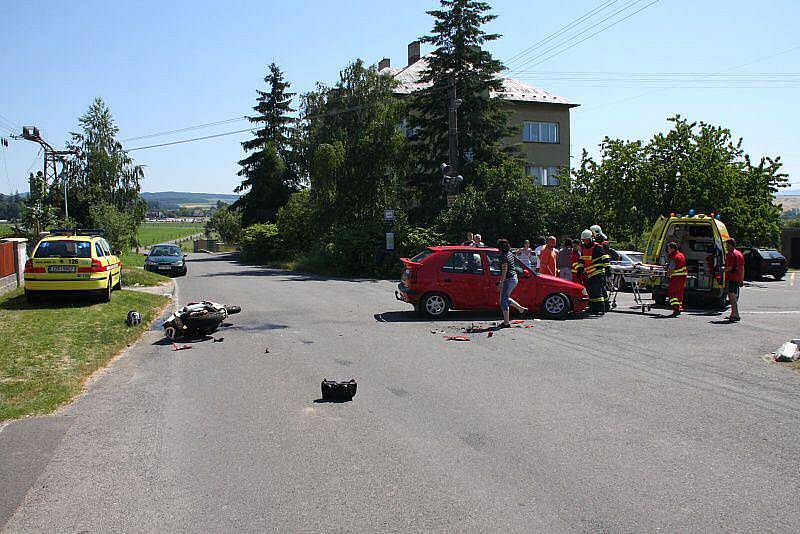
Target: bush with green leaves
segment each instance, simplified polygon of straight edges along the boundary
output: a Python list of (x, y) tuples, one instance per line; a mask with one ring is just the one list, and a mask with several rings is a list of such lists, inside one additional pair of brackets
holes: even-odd
[(90, 220), (92, 227), (104, 230), (104, 236), (111, 245), (114, 250), (120, 250), (125, 253), (133, 246), (137, 245), (137, 227), (134, 216), (128, 213), (119, 211), (115, 206), (105, 203), (90, 206), (89, 211)]
[(238, 243), (242, 229), (242, 214), (225, 207), (223, 207), (215, 212), (206, 224), (205, 229), (207, 233), (211, 230), (215, 230), (219, 234), (222, 241), (229, 244), (233, 244)]
[(307, 247), (315, 240), (316, 216), (316, 205), (310, 191), (306, 189), (292, 194), (286, 204), (278, 210), (277, 224), (281, 238), (287, 245), (294, 247)]
[(264, 262), (272, 260), (280, 259), (286, 256), (286, 252), (280, 239), (277, 225), (273, 223), (261, 223), (246, 227), (242, 230), (240, 238), (241, 257), (244, 261), (251, 262)]

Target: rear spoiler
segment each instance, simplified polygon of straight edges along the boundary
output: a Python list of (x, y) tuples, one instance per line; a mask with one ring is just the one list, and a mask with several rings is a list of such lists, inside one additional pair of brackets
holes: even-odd
[(400, 258), (400, 261), (406, 265), (407, 266), (411, 266), (418, 267), (422, 266), (422, 263), (416, 262), (413, 261), (408, 258)]

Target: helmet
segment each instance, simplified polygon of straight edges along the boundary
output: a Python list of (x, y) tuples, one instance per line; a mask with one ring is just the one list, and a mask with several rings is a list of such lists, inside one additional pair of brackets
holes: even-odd
[(587, 239), (592, 239), (593, 235), (592, 231), (587, 229), (587, 230), (582, 231), (581, 236), (581, 238), (582, 240)]
[(129, 326), (137, 326), (141, 324), (142, 320), (141, 314), (138, 311), (132, 310), (128, 312), (126, 319), (126, 324)]
[(594, 234), (601, 234), (602, 232), (602, 230), (600, 226), (598, 225), (593, 225), (590, 227), (590, 231)]

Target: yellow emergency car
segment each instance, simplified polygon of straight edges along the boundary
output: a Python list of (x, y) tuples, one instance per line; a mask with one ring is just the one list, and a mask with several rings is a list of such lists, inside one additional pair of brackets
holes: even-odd
[(110, 302), (113, 289), (119, 289), (121, 284), (121, 262), (117, 255), (112, 252), (107, 241), (99, 235), (80, 230), (76, 232), (64, 231), (57, 231), (41, 240), (35, 248), (31, 258), (27, 260), (24, 271), (25, 289), (26, 298), (32, 301), (49, 294), (86, 292), (97, 296), (103, 302)]
[[(644, 258), (645, 263), (667, 265), (668, 243), (675, 241), (686, 258), (688, 275), (685, 288), (685, 295), (694, 300), (725, 307), (727, 296), (725, 273), (725, 241), (730, 237), (726, 226), (716, 215), (696, 214), (692, 209), (688, 215), (679, 215), (661, 216), (655, 223), (646, 246)], [(656, 280), (652, 286), (654, 301), (660, 304), (666, 301), (668, 280)]]

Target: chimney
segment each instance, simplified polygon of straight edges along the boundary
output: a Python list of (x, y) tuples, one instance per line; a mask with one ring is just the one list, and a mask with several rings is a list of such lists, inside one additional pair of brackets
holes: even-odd
[(420, 58), (420, 41), (412, 41), (408, 46), (408, 66), (409, 66), (417, 62)]
[(390, 58), (383, 58), (378, 64), (378, 71), (385, 69), (390, 67)]

